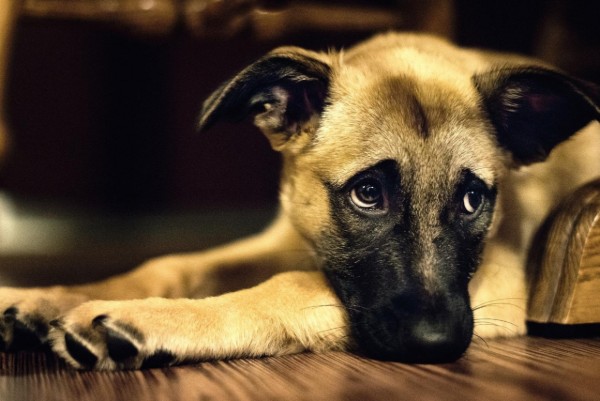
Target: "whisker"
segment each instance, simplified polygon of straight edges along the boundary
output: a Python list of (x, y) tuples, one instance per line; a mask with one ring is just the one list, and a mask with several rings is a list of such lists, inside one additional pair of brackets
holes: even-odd
[(480, 306), (473, 308), (472, 307), (472, 311), (476, 311), (484, 308), (498, 306), (510, 306), (518, 309), (523, 311), (524, 309), (522, 306), (506, 302), (500, 302), (496, 303), (491, 303), (487, 305)]
[(525, 298), (519, 297), (508, 297), (504, 298), (501, 298), (489, 300), (481, 303), (480, 305), (482, 305), (493, 302), (499, 301), (518, 300), (522, 300)]
[(322, 305), (312, 305), (304, 307), (300, 310), (312, 309), (328, 307), (343, 308), (345, 307), (343, 305), (333, 304), (324, 304)]
[(347, 330), (348, 328), (348, 326), (344, 325), (345, 326), (336, 327), (323, 330), (319, 331), (319, 334), (333, 331), (338, 330)]
[(524, 309), (521, 306), (513, 304), (506, 301), (517, 300), (521, 301), (524, 299), (522, 298), (501, 298), (503, 299), (499, 299), (487, 301), (477, 305), (471, 309), (474, 311), (485, 307), (499, 305), (508, 305), (516, 307), (520, 309)]
[(512, 327), (508, 327), (501, 325), (493, 323), (481, 323), (476, 325), (475, 330), (477, 327), (484, 326), (493, 326), (507, 331), (513, 333), (517, 330), (516, 329)]
[(487, 348), (489, 348), (489, 345), (485, 339), (481, 336), (475, 333), (473, 333), (473, 336), (475, 336), (477, 340), (478, 340), (482, 341)]
[(341, 337), (340, 338), (340, 339), (346, 341), (346, 344), (349, 346), (355, 346), (354, 339), (351, 334), (347, 334)]
[(506, 328), (505, 326), (495, 323), (487, 323), (483, 322), (485, 323), (476, 323), (475, 327), (486, 326), (490, 326)]
[(485, 322), (489, 323), (496, 322), (500, 322), (508, 324), (512, 326), (516, 327), (518, 326), (514, 323), (513, 322), (501, 319), (491, 318), (476, 318), (478, 319), (474, 319), (474, 323)]

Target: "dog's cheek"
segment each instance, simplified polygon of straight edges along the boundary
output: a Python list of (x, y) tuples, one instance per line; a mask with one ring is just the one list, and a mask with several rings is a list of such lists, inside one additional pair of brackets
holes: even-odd
[(466, 278), (465, 285), (477, 270), (482, 258), (483, 251), (488, 235), (488, 230), (491, 224), (493, 217), (491, 213), (479, 222), (480, 227), (475, 228), (471, 230), (461, 231), (454, 236), (455, 241), (451, 248), (451, 255), (455, 257), (456, 272), (459, 276)]
[[(327, 192), (321, 180), (306, 170), (298, 169), (301, 173), (291, 177), (287, 177), (282, 184), (280, 195), (281, 205), (285, 213), (290, 219), (296, 230), (313, 245), (319, 242), (319, 238), (322, 232), (328, 231), (331, 226), (330, 216), (331, 216)], [(305, 171), (304, 175), (301, 171)]]

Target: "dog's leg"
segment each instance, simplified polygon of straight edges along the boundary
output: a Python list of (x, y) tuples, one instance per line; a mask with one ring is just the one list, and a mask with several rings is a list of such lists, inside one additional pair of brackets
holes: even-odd
[(99, 369), (124, 369), (168, 365), (185, 361), (278, 355), (310, 350), (319, 351), (345, 348), (348, 336), (345, 312), (321, 272), (290, 272), (277, 275), (256, 287), (200, 300), (155, 298), (127, 301), (91, 301), (73, 309), (53, 325), (50, 334), (53, 349), (75, 367)]
[(0, 288), (0, 313), (4, 314), (0, 322), (0, 345), (5, 349), (18, 349), (47, 340), (48, 323), (76, 306), (88, 300), (122, 300), (152, 297), (182, 298), (211, 296), (255, 285), (277, 273), (289, 270), (306, 270), (315, 268), (314, 258), (303, 241), (291, 228), (283, 217), (262, 234), (209, 251), (192, 254), (166, 256), (149, 261), (131, 272), (94, 283), (84, 285), (26, 289)]
[(316, 268), (314, 256), (310, 249), (291, 226), (286, 217), (280, 217), (263, 233), (219, 247), (202, 252), (160, 257), (149, 261), (131, 272), (96, 283), (73, 287), (74, 291), (86, 294), (90, 299), (105, 300), (136, 299), (148, 297), (187, 298), (202, 298), (253, 286), (277, 273), (292, 270), (312, 270)]

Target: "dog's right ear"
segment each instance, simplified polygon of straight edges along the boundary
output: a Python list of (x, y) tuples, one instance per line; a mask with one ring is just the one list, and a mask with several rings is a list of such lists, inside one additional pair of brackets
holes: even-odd
[(326, 56), (295, 47), (285, 47), (273, 51), (249, 66), (214, 92), (203, 104), (199, 121), (199, 129), (204, 130), (220, 119), (231, 121), (239, 121), (249, 115), (254, 115), (254, 124), (262, 130), (275, 150), (282, 150), (292, 137), (303, 132), (308, 132), (316, 130), (320, 113), (323, 109), (329, 83), (330, 67), (326, 61)]

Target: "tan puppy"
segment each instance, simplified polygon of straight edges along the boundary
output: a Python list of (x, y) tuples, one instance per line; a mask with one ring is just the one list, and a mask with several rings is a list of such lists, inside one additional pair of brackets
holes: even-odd
[(6, 349), (20, 348), (30, 340), (50, 341), (53, 350), (77, 368), (116, 369), (161, 366), (192, 360), (286, 354), (292, 352), (354, 349), (373, 357), (412, 362), (444, 362), (461, 357), (474, 335), (484, 337), (524, 334), (526, 291), (524, 268), (527, 248), (533, 232), (553, 204), (574, 187), (600, 173), (600, 137), (597, 124), (558, 147), (546, 163), (522, 167), (546, 159), (552, 149), (599, 116), (597, 88), (529, 60), (458, 48), (430, 36), (386, 33), (344, 52), (317, 53), (292, 47), (278, 49), (255, 62), (214, 93), (204, 105), (199, 126), (204, 129), (219, 119), (241, 119), (249, 114), (283, 158), (280, 213), (273, 225), (260, 235), (200, 254), (169, 256), (151, 261), (127, 274), (84, 286), (0, 290), (0, 307), (5, 311), (1, 334)]

